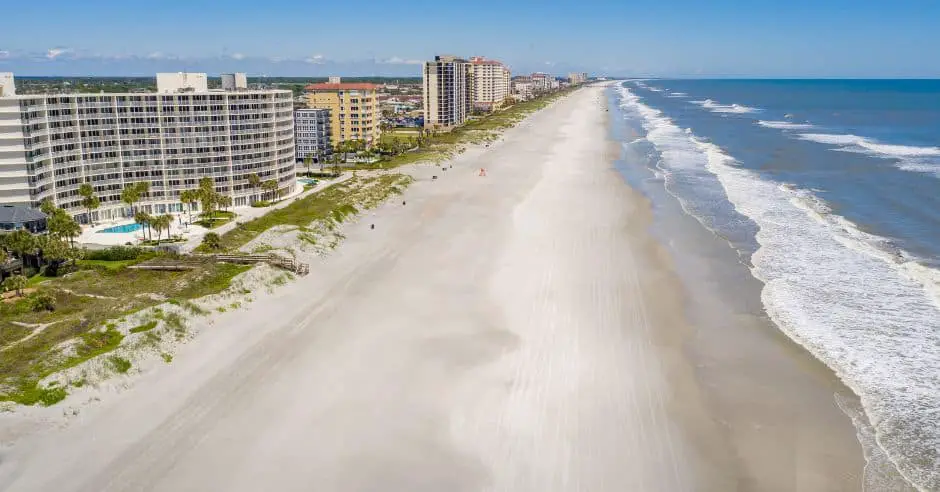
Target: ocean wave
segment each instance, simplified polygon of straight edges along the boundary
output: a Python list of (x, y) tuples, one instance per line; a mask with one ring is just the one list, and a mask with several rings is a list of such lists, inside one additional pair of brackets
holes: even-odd
[(704, 108), (716, 113), (733, 113), (740, 114), (753, 113), (761, 111), (760, 109), (736, 104), (727, 105), (718, 103), (716, 101), (709, 99), (703, 100), (694, 100), (692, 102), (701, 106)]
[(940, 147), (916, 146), (889, 144), (882, 143), (870, 138), (849, 134), (802, 133), (798, 138), (823, 144), (836, 146), (839, 151), (864, 153), (872, 156), (897, 160), (897, 168), (904, 170), (931, 174), (940, 177)]
[(688, 93), (678, 92), (672, 92), (674, 93), (670, 93), (667, 97), (674, 98), (684, 98), (688, 97)]
[(786, 121), (766, 121), (762, 120), (757, 122), (758, 125), (769, 128), (785, 130), (805, 130), (814, 128), (814, 125), (807, 123), (797, 123)]
[[(865, 232), (846, 219), (833, 213), (825, 202), (810, 191), (771, 181), (743, 168), (717, 145), (684, 132), (659, 111), (645, 105), (625, 88), (621, 90), (623, 102), (645, 118), (648, 139), (662, 154), (662, 166), (672, 173), (696, 172), (702, 166), (717, 177), (725, 194), (736, 210), (760, 226), (756, 238), (760, 248), (752, 256), (752, 273), (765, 284), (761, 296), (768, 315), (788, 335), (829, 366), (859, 396), (880, 448), (908, 480), (925, 490), (940, 490), (940, 369), (940, 272), (919, 263), (889, 240)], [(841, 137), (825, 136), (826, 142), (847, 141)]]

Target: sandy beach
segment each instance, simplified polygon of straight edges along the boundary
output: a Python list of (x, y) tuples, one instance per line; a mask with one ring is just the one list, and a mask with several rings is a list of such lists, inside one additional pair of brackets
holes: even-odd
[(236, 312), (213, 315), (212, 327), (181, 348), (172, 364), (146, 372), (127, 390), (107, 395), (66, 422), (0, 419), (3, 436), (23, 435), (0, 453), (0, 491), (300, 491), (601, 491), (860, 490), (863, 459), (850, 422), (834, 405), (832, 376), (779, 336), (752, 334), (765, 326), (750, 317), (729, 318), (724, 338), (703, 340), (698, 318), (688, 316), (689, 298), (668, 251), (648, 232), (653, 216), (646, 198), (630, 188), (613, 165), (621, 148), (609, 139), (605, 87), (583, 88), (528, 118), (492, 144), (472, 148), (440, 168), (426, 164), (406, 170), (417, 179), (404, 194), (344, 227), (345, 241), (334, 253), (311, 261), (311, 273)]

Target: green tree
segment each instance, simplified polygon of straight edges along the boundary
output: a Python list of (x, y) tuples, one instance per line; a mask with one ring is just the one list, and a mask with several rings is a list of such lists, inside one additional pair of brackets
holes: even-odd
[(192, 206), (199, 201), (199, 190), (184, 190), (180, 195), (181, 202), (187, 205), (188, 212), (189, 222), (192, 222)]
[(203, 238), (202, 244), (208, 249), (213, 250), (217, 250), (221, 249), (221, 239), (220, 235), (214, 232), (208, 232)]
[(141, 198), (138, 188), (135, 186), (126, 186), (121, 193), (121, 201), (127, 204), (131, 209), (133, 215), (136, 215), (137, 211), (134, 206)]
[(313, 159), (312, 155), (307, 155), (303, 160), (305, 168), (306, 168), (307, 174), (309, 176), (311, 172), (312, 161)]
[(74, 238), (81, 234), (81, 227), (78, 223), (72, 216), (62, 209), (56, 208), (47, 220), (47, 226), (50, 234), (64, 239), (68, 239), (70, 244), (74, 246)]
[(80, 185), (78, 192), (80, 196), (83, 196), (81, 202), (83, 207), (85, 207), (89, 224), (94, 225), (92, 217), (92, 211), (100, 207), (100, 199), (95, 194), (93, 186), (87, 182)]
[(157, 235), (157, 241), (159, 242), (162, 235), (162, 231), (166, 231), (169, 232), (170, 227), (174, 218), (171, 214), (165, 214), (156, 216), (151, 219), (152, 227), (156, 231)]
[(137, 191), (140, 198), (142, 199), (149, 193), (151, 185), (150, 181), (142, 181), (137, 183), (136, 183), (135, 187)]
[(255, 173), (251, 173), (248, 178), (249, 185), (253, 190), (257, 190), (260, 186), (262, 182), (261, 178)]
[(232, 196), (219, 194), (217, 197), (217, 202), (219, 206), (226, 210), (233, 205), (233, 201), (231, 197)]
[(267, 193), (268, 193), (272, 200), (274, 199), (274, 192), (277, 190), (278, 186), (277, 182), (274, 179), (264, 181), (262, 184), (262, 189)]
[(54, 213), (57, 208), (51, 198), (46, 198), (41, 201), (40, 206), (40, 210), (48, 216), (50, 216)]
[(218, 202), (218, 195), (215, 191), (213, 178), (205, 177), (199, 180), (199, 198), (203, 211), (203, 215), (207, 218), (212, 218), (216, 205)]
[(148, 232), (149, 237), (150, 225), (152, 221), (152, 216), (144, 211), (137, 211), (134, 215), (134, 219), (136, 223), (140, 224), (142, 227), (146, 227)]
[(4, 241), (6, 248), (10, 251), (25, 264), (28, 256), (34, 256), (36, 245), (35, 236), (23, 229), (18, 229), (4, 236)]
[(15, 291), (17, 297), (22, 295), (22, 291), (26, 286), (28, 281), (26, 277), (22, 275), (14, 275), (5, 279), (0, 286), (2, 286), (5, 291)]

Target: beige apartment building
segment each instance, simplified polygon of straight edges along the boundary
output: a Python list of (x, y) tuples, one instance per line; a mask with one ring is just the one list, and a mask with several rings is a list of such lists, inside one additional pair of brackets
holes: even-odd
[(470, 61), (472, 66), (473, 82), (473, 109), (487, 111), (493, 111), (503, 106), (510, 96), (510, 84), (511, 74), (509, 68), (499, 61), (486, 59), (482, 57), (472, 57)]
[(330, 82), (306, 85), (308, 96), (308, 107), (316, 109), (328, 109), (330, 113), (331, 142), (334, 146), (344, 141), (355, 140), (365, 141), (368, 147), (379, 142), (381, 113), (377, 97), (377, 85), (366, 83), (342, 83), (339, 77), (331, 77)]
[(469, 61), (453, 56), (439, 55), (432, 61), (425, 62), (423, 72), (424, 115), (426, 128), (438, 130), (449, 130), (464, 123), (472, 110), (474, 99), (474, 89), (473, 66)]

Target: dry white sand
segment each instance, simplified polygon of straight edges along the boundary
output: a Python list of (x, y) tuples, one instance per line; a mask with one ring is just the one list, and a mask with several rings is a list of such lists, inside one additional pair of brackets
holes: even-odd
[(416, 182), (401, 200), (393, 200), (346, 229), (347, 240), (335, 253), (311, 265), (311, 274), (242, 310), (221, 315), (212, 327), (179, 351), (172, 365), (144, 374), (132, 388), (89, 407), (66, 427), (27, 436), (0, 455), (0, 491), (210, 491), (243, 491), (666, 491), (739, 489), (735, 462), (718, 422), (708, 415), (693, 372), (681, 350), (686, 334), (680, 289), (669, 275), (645, 230), (650, 214), (610, 167), (602, 88), (586, 88), (533, 116), (488, 148), (466, 152), (446, 172), (431, 166), (415, 169)]

